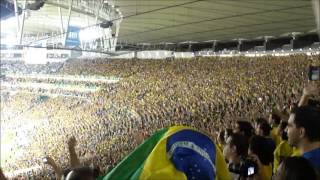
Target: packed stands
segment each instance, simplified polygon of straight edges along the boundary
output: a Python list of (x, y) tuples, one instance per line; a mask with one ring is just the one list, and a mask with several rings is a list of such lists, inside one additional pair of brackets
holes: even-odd
[[(157, 129), (174, 125), (185, 125), (194, 127), (210, 135), (213, 139), (217, 139), (219, 131), (228, 128), (235, 129), (237, 120), (246, 120), (253, 122), (258, 117), (268, 117), (271, 112), (277, 111), (282, 120), (287, 120), (289, 116), (289, 110), (299, 101), (303, 88), (307, 82), (307, 74), (311, 59), (303, 54), (286, 57), (259, 57), (209, 58), (162, 60), (111, 60), (105, 59), (68, 61), (64, 64), (35, 67), (27, 67), (22, 64), (11, 63), (1, 64), (2, 69), (8, 67), (1, 79), (1, 83), (6, 83), (5, 91), (1, 91), (1, 163), (4, 173), (9, 177), (33, 177), (43, 179), (49, 179), (55, 175), (41, 160), (43, 156), (50, 156), (66, 170), (69, 160), (68, 156), (67, 139), (73, 136), (77, 139), (77, 152), (83, 164), (97, 166), (104, 174), (113, 167), (142, 141)], [(37, 86), (31, 83), (35, 83), (52, 88), (46, 93)], [(82, 92), (80, 87), (95, 87), (94, 91)], [(320, 63), (320, 56), (314, 56), (312, 62)], [(22, 87), (20, 83), (28, 83), (28, 88)], [(12, 89), (12, 84), (17, 84), (20, 88)], [(78, 82), (77, 77), (87, 78)], [(108, 80), (116, 81), (110, 84)], [(71, 90), (64, 87), (73, 87)]]

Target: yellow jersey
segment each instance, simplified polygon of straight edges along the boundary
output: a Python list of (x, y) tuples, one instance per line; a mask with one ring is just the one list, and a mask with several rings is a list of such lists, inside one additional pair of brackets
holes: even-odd
[(295, 147), (291, 148), (293, 149), (293, 153), (292, 151), (291, 157), (300, 156), (302, 155), (301, 151), (299, 149)]
[(273, 127), (271, 131), (271, 137), (274, 141), (277, 147), (280, 143), (281, 141), (280, 135), (279, 137), (278, 133), (278, 127)]
[(288, 143), (288, 141), (284, 140), (282, 140), (278, 146), (276, 148), (274, 152), (274, 161), (273, 172), (275, 173), (277, 171), (278, 167), (285, 156), (286, 157), (290, 157), (292, 155), (293, 149)]
[(271, 180), (272, 178), (272, 166), (271, 164), (269, 165), (263, 165), (261, 169), (261, 175), (260, 173), (261, 177), (261, 180)]

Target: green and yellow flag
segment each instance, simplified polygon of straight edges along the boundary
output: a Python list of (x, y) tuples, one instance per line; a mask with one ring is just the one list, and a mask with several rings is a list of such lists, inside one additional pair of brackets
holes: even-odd
[(175, 126), (162, 129), (155, 133), (124, 159), (109, 173), (102, 180), (168, 180), (172, 179), (183, 180), (190, 180), (197, 179), (204, 180), (208, 179), (213, 180), (230, 180), (228, 169), (221, 152), (210, 138), (204, 134), (192, 128), (183, 126)]

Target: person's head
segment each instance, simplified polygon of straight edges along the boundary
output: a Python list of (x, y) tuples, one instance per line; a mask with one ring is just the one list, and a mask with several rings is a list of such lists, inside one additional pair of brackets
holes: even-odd
[(248, 154), (251, 155), (256, 155), (259, 159), (263, 165), (268, 165), (273, 162), (273, 147), (267, 146), (265, 145), (269, 144), (269, 143), (268, 139), (262, 136), (253, 136), (250, 141), (249, 145), (249, 149)]
[(91, 168), (87, 167), (79, 167), (71, 170), (66, 177), (66, 180), (94, 180), (99, 176), (99, 172)]
[(278, 132), (277, 132), (279, 136), (280, 136), (282, 140), (288, 140), (288, 138), (286, 130), (288, 123), (284, 121), (280, 121), (282, 122), (279, 124)]
[(269, 117), (268, 121), (270, 125), (276, 125), (276, 126), (280, 124), (281, 118), (278, 114), (274, 113), (271, 113), (269, 116)]
[(250, 122), (246, 121), (238, 121), (237, 120), (236, 125), (234, 132), (237, 133), (239, 133), (244, 135), (248, 138), (250, 138), (253, 134), (253, 128)]
[(230, 162), (234, 161), (236, 159), (240, 159), (240, 157), (246, 157), (248, 152), (248, 138), (245, 136), (239, 133), (234, 133), (229, 136), (226, 142), (226, 144), (223, 150), (223, 153), (226, 159)]
[(285, 159), (284, 160), (278, 168), (277, 172), (274, 177), (274, 180), (318, 180), (316, 169), (313, 166), (308, 160), (302, 157), (289, 157)]
[(288, 122), (287, 130), (288, 136), (288, 143), (294, 146), (298, 146), (302, 142), (310, 143), (315, 142), (319, 142), (320, 140), (320, 111), (318, 108), (310, 106), (302, 106), (294, 109), (290, 115)]
[(225, 130), (224, 139), (227, 140), (230, 135), (233, 134), (233, 130), (230, 128), (228, 128)]
[(258, 128), (258, 126), (264, 122), (268, 122), (267, 121), (265, 118), (259, 117), (260, 118), (256, 118), (254, 121), (254, 129), (257, 134)]
[(4, 173), (3, 174), (1, 167), (0, 169), (0, 179), (6, 180)]
[(218, 142), (222, 145), (224, 145), (226, 143), (225, 134), (225, 130), (220, 130), (219, 134), (218, 135)]
[(258, 124), (256, 131), (256, 134), (261, 136), (265, 136), (265, 137), (270, 135), (271, 130), (271, 126), (266, 122), (268, 121), (262, 121), (262, 122)]

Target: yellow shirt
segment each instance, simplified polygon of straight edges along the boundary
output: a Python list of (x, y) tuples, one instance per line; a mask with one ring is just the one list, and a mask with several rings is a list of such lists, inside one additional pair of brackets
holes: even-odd
[(271, 131), (271, 137), (274, 141), (276, 145), (277, 147), (281, 141), (281, 139), (279, 135), (278, 134), (278, 127), (273, 127)]
[(269, 165), (263, 165), (261, 169), (261, 179), (264, 180), (271, 180), (272, 178), (272, 166), (271, 164)]
[(280, 166), (280, 162), (282, 159), (280, 158), (289, 157), (292, 155), (293, 149), (288, 143), (286, 140), (282, 140), (278, 146), (276, 148), (274, 152), (274, 164), (273, 171), (274, 173), (277, 171), (279, 164)]
[(301, 152), (298, 148), (294, 147), (293, 146), (293, 151), (291, 155), (291, 157), (300, 156), (303, 154)]
[(215, 162), (216, 168), (216, 180), (231, 180), (231, 179), (227, 165), (223, 155), (219, 148), (216, 148), (216, 158)]
[(222, 144), (218, 143), (217, 144), (217, 145), (221, 152), (223, 152), (223, 148), (224, 148)]

